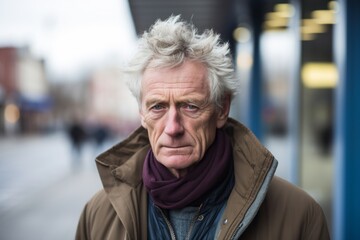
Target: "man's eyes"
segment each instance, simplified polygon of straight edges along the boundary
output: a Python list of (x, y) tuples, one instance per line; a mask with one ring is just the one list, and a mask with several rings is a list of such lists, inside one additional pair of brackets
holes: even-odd
[[(200, 109), (199, 108), (197, 105), (188, 103), (183, 103), (178, 105), (179, 110), (182, 110), (180, 109), (190, 112), (194, 112)], [(167, 106), (163, 104), (159, 103), (157, 104), (153, 104), (155, 105), (150, 106), (149, 110), (157, 112), (162, 111), (167, 108)]]
[(199, 109), (196, 105), (190, 104), (183, 104), (183, 106), (181, 106), (187, 110), (194, 111)]
[(149, 109), (157, 111), (160, 110), (164, 109), (164, 106), (160, 104), (156, 104), (154, 105)]

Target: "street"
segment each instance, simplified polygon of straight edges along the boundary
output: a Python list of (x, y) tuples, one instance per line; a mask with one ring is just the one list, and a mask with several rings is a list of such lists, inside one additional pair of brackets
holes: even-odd
[(0, 240), (18, 240), (22, 239), (39, 240), (59, 240), (74, 239), (77, 222), (86, 201), (97, 191), (102, 187), (97, 172), (94, 161), (97, 152), (91, 143), (85, 144), (80, 162), (75, 166), (72, 160), (71, 147), (64, 133), (59, 132), (40, 136), (11, 137), (0, 139)]

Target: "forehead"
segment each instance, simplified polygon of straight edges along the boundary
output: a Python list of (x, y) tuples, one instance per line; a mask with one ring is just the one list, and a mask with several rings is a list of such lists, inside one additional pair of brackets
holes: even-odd
[(145, 96), (147, 92), (157, 89), (159, 90), (172, 89), (200, 89), (204, 90), (209, 91), (209, 86), (207, 76), (207, 70), (205, 66), (201, 63), (192, 61), (186, 61), (181, 65), (176, 67), (160, 68), (149, 68), (145, 70), (143, 75), (142, 82), (142, 91)]

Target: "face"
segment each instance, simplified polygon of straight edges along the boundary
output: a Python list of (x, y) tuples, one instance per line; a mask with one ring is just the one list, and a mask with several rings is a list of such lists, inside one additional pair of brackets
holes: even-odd
[(140, 113), (143, 127), (147, 129), (151, 146), (154, 154), (157, 160), (171, 171), (175, 176), (179, 177), (185, 174), (190, 167), (200, 161), (203, 157), (207, 149), (214, 140), (216, 132), (216, 128), (221, 128), (225, 123), (227, 118), (229, 106), (228, 100), (222, 111), (216, 111), (215, 105), (208, 100), (210, 96), (207, 75), (207, 71), (203, 64), (197, 62), (187, 61), (180, 66), (175, 68), (150, 68), (146, 70), (143, 75), (142, 84), (141, 106)]

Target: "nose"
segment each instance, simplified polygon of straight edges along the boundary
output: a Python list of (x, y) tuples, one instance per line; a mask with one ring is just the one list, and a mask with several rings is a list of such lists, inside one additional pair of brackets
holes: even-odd
[(177, 107), (170, 107), (167, 114), (166, 123), (165, 122), (166, 125), (164, 131), (167, 135), (174, 137), (176, 137), (182, 134), (183, 134), (184, 130), (182, 123), (182, 121), (181, 116), (176, 108)]

